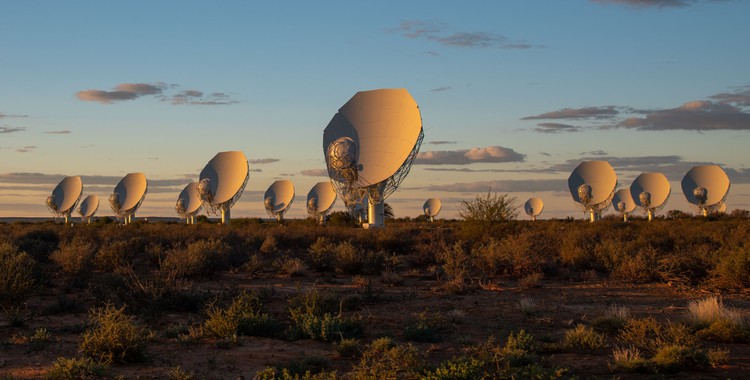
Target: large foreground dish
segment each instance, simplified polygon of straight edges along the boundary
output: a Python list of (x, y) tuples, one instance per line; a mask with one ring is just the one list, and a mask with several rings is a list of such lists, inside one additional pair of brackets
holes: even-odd
[(590, 221), (593, 222), (601, 217), (601, 212), (605, 210), (610, 206), (613, 195), (618, 182), (616, 173), (609, 163), (605, 161), (584, 161), (577, 166), (568, 179), (568, 184), (570, 192), (574, 201), (580, 205), (584, 212), (590, 214)]
[(51, 213), (57, 217), (63, 216), (65, 224), (69, 224), (69, 218), (72, 212), (79, 201), (83, 190), (83, 184), (80, 176), (70, 176), (64, 178), (53, 190), (51, 195), (46, 199), (46, 204)]
[(377, 89), (377, 90), (357, 92), (334, 116), (325, 129), (323, 137), (323, 149), (329, 175), (337, 192), (347, 205), (355, 204), (368, 195), (368, 227), (382, 227), (384, 223), (384, 200), (396, 190), (408, 173), (417, 154), (424, 136), (420, 111), (418, 106), (406, 89)]
[(247, 159), (241, 151), (228, 151), (216, 154), (208, 163), (201, 172), (198, 188), (198, 192), (207, 213), (212, 214), (221, 213), (221, 220), (223, 224), (229, 223), (231, 218), (230, 213), (231, 208), (241, 196), (249, 178), (249, 165)]
[(133, 222), (135, 217), (136, 212), (141, 205), (147, 193), (147, 180), (145, 174), (141, 173), (129, 173), (119, 181), (109, 199), (111, 208), (117, 217), (123, 220), (125, 224), (129, 224)]

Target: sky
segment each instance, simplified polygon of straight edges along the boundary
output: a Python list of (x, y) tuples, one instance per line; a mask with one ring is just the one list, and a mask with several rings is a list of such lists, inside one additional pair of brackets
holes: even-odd
[[(606, 160), (616, 169), (620, 188), (627, 188), (640, 172), (663, 172), (671, 182), (673, 192), (665, 208), (690, 211), (679, 182), (692, 165), (718, 164), (732, 180), (727, 209), (750, 209), (750, 169), (747, 165), (750, 122), (750, 29), (747, 24), (750, 0), (573, 0), (312, 2), (306, 1), (127, 1), (0, 1), (0, 217), (50, 216), (44, 201), (64, 176), (83, 175), (84, 195), (98, 194), (102, 202), (97, 215), (114, 215), (106, 201), (118, 181), (128, 172), (144, 172), (150, 188), (137, 216), (173, 216), (178, 194), (218, 151), (241, 150), (250, 162), (250, 177), (243, 195), (232, 210), (232, 217), (265, 217), (262, 195), (276, 179), (291, 179), (297, 195), (287, 217), (305, 217), (305, 196), (315, 183), (327, 180), (322, 142), (323, 130), (339, 108), (358, 91), (385, 88), (406, 88), (420, 106), (425, 138), (410, 174), (387, 200), (397, 216), (418, 216), (427, 197), (439, 197), (444, 205), (440, 217), (457, 218), (460, 202), (489, 191), (509, 194), (522, 203), (531, 196), (543, 198), (546, 207), (540, 218), (585, 217), (573, 202), (566, 184), (571, 171), (583, 160)], [(333, 210), (344, 210), (339, 200)]]

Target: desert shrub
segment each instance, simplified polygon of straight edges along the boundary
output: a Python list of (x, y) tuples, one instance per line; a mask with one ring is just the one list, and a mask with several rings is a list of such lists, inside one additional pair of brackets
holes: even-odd
[(250, 293), (244, 292), (236, 297), (228, 307), (222, 308), (213, 303), (208, 306), (206, 312), (208, 316), (203, 325), (204, 331), (210, 335), (222, 339), (231, 339), (237, 336), (243, 335), (272, 337), (277, 335), (281, 330), (281, 325), (268, 314), (262, 312), (262, 305), (257, 295)]
[(439, 260), (441, 264), (442, 270), (450, 283), (454, 283), (462, 288), (466, 281), (470, 280), (470, 271), (472, 267), (472, 259), (469, 253), (464, 248), (462, 243), (456, 242), (453, 246), (440, 253)]
[(95, 362), (90, 358), (69, 358), (59, 357), (54, 363), (47, 373), (46, 378), (50, 380), (69, 380), (90, 379), (96, 377), (100, 377), (104, 375), (104, 368), (102, 365)]
[(33, 270), (36, 264), (35, 260), (30, 256), (24, 252), (20, 252), (14, 247), (8, 243), (0, 242), (0, 306), (6, 307), (20, 304), (32, 293), (35, 287), (35, 282)]
[(589, 269), (604, 270), (604, 265), (597, 259), (603, 255), (597, 253), (597, 241), (602, 241), (599, 231), (595, 228), (598, 226), (589, 226), (594, 228), (571, 228), (565, 229), (561, 235), (560, 256), (561, 264), (565, 265), (577, 270), (584, 270)]
[(445, 320), (438, 315), (429, 315), (424, 312), (407, 321), (403, 334), (404, 339), (417, 342), (429, 342), (433, 343), (442, 341), (446, 333), (449, 329), (449, 325)]
[(648, 317), (640, 319), (634, 318), (628, 320), (620, 331), (618, 338), (622, 341), (647, 353), (654, 353), (662, 347), (671, 345), (680, 346), (693, 347), (697, 345), (696, 337), (691, 332), (689, 327), (683, 324), (678, 323), (674, 324), (673, 323), (661, 324), (652, 317)]
[(144, 357), (148, 335), (148, 331), (135, 322), (132, 317), (125, 314), (124, 309), (108, 305), (102, 308), (94, 309), (89, 312), (89, 317), (93, 326), (83, 333), (79, 349), (82, 354), (95, 360), (100, 363), (109, 364), (119, 362), (130, 362), (141, 361)]
[(348, 241), (343, 241), (336, 245), (333, 250), (336, 261), (336, 268), (338, 272), (349, 274), (378, 274), (382, 272), (386, 257), (385, 253), (381, 251), (372, 251), (360, 249)]
[(614, 305), (608, 307), (602, 316), (595, 318), (592, 322), (592, 327), (605, 331), (612, 332), (616, 332), (623, 328), (626, 322), (630, 317), (629, 309), (625, 307)]
[(383, 337), (375, 340), (366, 347), (358, 364), (355, 365), (351, 374), (354, 379), (414, 379), (419, 378), (419, 371), (423, 364), (423, 359), (415, 347), (410, 344), (399, 344), (387, 337)]
[(29, 343), (32, 350), (37, 351), (43, 349), (49, 345), (52, 341), (53, 337), (51, 333), (45, 328), (39, 328), (35, 330), (34, 334), (29, 337)]
[(625, 281), (635, 283), (640, 283), (651, 282), (657, 278), (655, 267), (657, 253), (654, 248), (648, 246), (639, 248), (633, 255), (621, 255), (618, 261), (612, 269), (612, 275), (616, 278)]
[(276, 253), (279, 249), (278, 245), (278, 241), (274, 233), (268, 232), (259, 249), (261, 253), (266, 254), (271, 254)]
[(727, 289), (745, 289), (750, 287), (750, 243), (743, 246), (735, 246), (722, 251), (714, 268), (710, 272), (712, 284), (720, 288)]
[(709, 366), (709, 359), (705, 351), (696, 347), (691, 347), (679, 345), (667, 345), (659, 348), (649, 363), (654, 367), (656, 372), (676, 372), (682, 369), (695, 368), (703, 368)]
[(126, 266), (132, 263), (133, 258), (136, 253), (133, 246), (129, 241), (121, 240), (113, 240), (103, 244), (96, 253), (95, 262), (98, 267), (104, 270), (114, 271), (118, 268)]
[(360, 343), (358, 339), (343, 339), (334, 344), (334, 348), (340, 357), (346, 358), (350, 358), (358, 356), (361, 353), (360, 348)]
[(191, 277), (201, 275), (212, 275), (217, 271), (226, 269), (228, 265), (229, 246), (219, 240), (211, 239), (209, 240), (199, 240), (189, 244), (185, 249), (175, 249), (168, 254), (162, 263), (161, 268), (162, 271), (173, 273), (176, 277)]
[(60, 242), (60, 238), (54, 231), (46, 229), (41, 229), (39, 230), (33, 230), (23, 235), (16, 239), (15, 244), (20, 251), (28, 253), (31, 256), (38, 262), (46, 262), (52, 252), (53, 252), (57, 249)]
[(468, 380), (490, 378), (489, 374), (486, 373), (485, 368), (486, 363), (480, 359), (463, 357), (461, 358), (456, 358), (440, 363), (434, 370), (428, 371), (422, 376), (422, 379), (429, 380)]
[(326, 238), (321, 236), (308, 248), (308, 261), (313, 269), (319, 272), (332, 272), (335, 268), (336, 260), (336, 256), (334, 251), (335, 245), (329, 242)]
[(68, 243), (61, 243), (58, 249), (50, 255), (50, 260), (59, 266), (63, 277), (73, 285), (81, 285), (90, 276), (93, 262), (96, 251), (96, 247), (95, 243), (76, 239)]
[(688, 306), (688, 311), (693, 325), (698, 329), (697, 336), (702, 339), (726, 342), (744, 342), (750, 340), (750, 332), (747, 328), (746, 323), (740, 312), (725, 306), (719, 301), (717, 297), (711, 297), (701, 300), (691, 301)]
[(613, 349), (613, 361), (614, 367), (630, 372), (644, 372), (648, 370), (648, 362), (637, 348), (631, 346), (628, 348), (620, 347)]
[(343, 316), (341, 310), (337, 313), (333, 313), (320, 302), (321, 298), (316, 289), (312, 289), (311, 291), (298, 297), (292, 298), (290, 301), (289, 313), (292, 324), (290, 331), (290, 337), (294, 339), (305, 338), (326, 341), (335, 341), (360, 337), (364, 329), (364, 325), (361, 318)]
[(565, 333), (562, 344), (566, 348), (573, 349), (596, 350), (602, 348), (606, 345), (606, 340), (604, 336), (593, 329), (593, 328), (579, 324), (575, 328), (565, 331)]
[(323, 371), (316, 373), (309, 371), (307, 371), (301, 374), (294, 372), (288, 368), (282, 368), (266, 367), (265, 369), (256, 373), (253, 379), (260, 380), (336, 380), (338, 377), (335, 371), (331, 372)]
[(506, 194), (499, 194), (488, 191), (486, 195), (482, 194), (477, 194), (473, 200), (465, 201), (461, 201), (459, 208), (459, 216), (467, 222), (472, 223), (480, 223), (489, 225), (501, 222), (516, 219), (518, 212), (518, 208), (517, 199)]

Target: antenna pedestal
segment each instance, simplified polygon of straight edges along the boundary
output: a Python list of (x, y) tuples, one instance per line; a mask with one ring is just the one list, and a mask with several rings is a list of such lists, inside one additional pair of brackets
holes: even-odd
[(380, 228), (384, 227), (384, 202), (382, 201), (374, 203), (372, 196), (368, 202), (368, 223), (362, 225), (366, 228)]
[(231, 219), (231, 213), (229, 208), (223, 209), (225, 208), (222, 208), (221, 213), (221, 223), (224, 224), (229, 224), (229, 223)]
[(648, 216), (648, 220), (649, 222), (652, 221), (653, 217), (653, 210), (649, 209), (647, 212)]
[(593, 210), (591, 210), (590, 213), (590, 222), (595, 222), (596, 218), (596, 212)]
[(708, 217), (708, 208), (704, 207), (703, 209), (702, 207), (702, 214), (704, 217)]

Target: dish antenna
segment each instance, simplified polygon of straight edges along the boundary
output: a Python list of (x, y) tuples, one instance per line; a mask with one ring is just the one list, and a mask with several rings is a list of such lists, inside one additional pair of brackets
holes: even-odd
[(337, 196), (336, 192), (330, 181), (316, 183), (307, 195), (307, 209), (308, 215), (312, 218), (318, 219), (319, 223), (323, 224), (326, 214), (329, 212), (336, 200)]
[(538, 198), (529, 198), (524, 205), (524, 209), (527, 215), (529, 215), (532, 219), (532, 221), (536, 221), (536, 217), (542, 213), (544, 206), (542, 199)]
[(614, 195), (612, 201), (615, 210), (621, 214), (625, 223), (628, 219), (628, 214), (634, 211), (636, 207), (636, 204), (631, 195), (631, 188), (624, 188), (617, 191)]
[(683, 192), (689, 203), (697, 207), (703, 216), (707, 216), (711, 212), (718, 210), (726, 200), (730, 187), (730, 181), (723, 169), (716, 165), (707, 165), (705, 166), (696, 166), (690, 169), (683, 178), (681, 183)]
[(344, 198), (345, 207), (350, 215), (355, 218), (361, 224), (367, 221), (368, 215), (367, 215), (369, 203), (369, 197), (366, 193), (363, 198), (358, 200), (354, 199), (348, 200)]
[(433, 222), (435, 217), (438, 215), (441, 210), (442, 206), (441, 202), (439, 198), (430, 198), (426, 200), (423, 206), (423, 211), (425, 215), (429, 218), (430, 222)]
[(141, 173), (130, 173), (121, 179), (114, 189), (114, 192), (110, 195), (109, 200), (112, 209), (116, 216), (124, 221), (125, 224), (131, 224), (134, 220), (136, 211), (141, 205), (147, 193), (147, 180), (145, 174)]
[(656, 172), (650, 172), (648, 173), (641, 173), (630, 186), (630, 193), (636, 195), (633, 200), (637, 206), (642, 208), (647, 215), (650, 222), (655, 212), (662, 209), (665, 205), (671, 193), (671, 187), (667, 178), (664, 174)]
[(574, 201), (580, 205), (585, 213), (590, 214), (590, 221), (593, 222), (601, 217), (601, 212), (605, 210), (611, 205), (611, 201), (618, 183), (616, 173), (609, 163), (605, 161), (584, 161), (577, 166), (568, 179), (568, 186)]
[(94, 215), (98, 210), (99, 206), (99, 199), (98, 195), (92, 195), (87, 196), (81, 203), (78, 212), (81, 217), (82, 222), (90, 224), (92, 219)]
[(719, 208), (715, 211), (719, 214), (725, 214), (727, 209), (727, 206), (725, 202), (722, 202), (721, 206), (719, 206)]
[(290, 180), (277, 180), (266, 190), (264, 197), (264, 205), (268, 215), (282, 222), (284, 214), (289, 210), (294, 200), (295, 192), (293, 184)]
[(195, 224), (195, 217), (203, 206), (198, 193), (198, 188), (199, 182), (192, 182), (185, 186), (179, 195), (176, 203), (175, 210), (181, 218), (185, 219), (187, 224)]
[(52, 194), (46, 199), (46, 204), (51, 213), (56, 217), (64, 216), (64, 223), (68, 225), (70, 215), (79, 201), (83, 190), (83, 184), (80, 176), (70, 176), (64, 178), (53, 190)]
[(377, 89), (379, 90), (357, 92), (334, 116), (325, 129), (323, 136), (323, 148), (328, 172), (336, 191), (347, 205), (353, 205), (363, 200), (365, 196), (369, 196), (368, 207), (368, 223), (364, 227), (382, 227), (384, 223), (384, 200), (396, 190), (408, 173), (421, 145), (424, 136), (420, 111), (417, 104), (406, 89)]
[(229, 151), (216, 154), (208, 163), (200, 173), (200, 181), (197, 189), (205, 210), (209, 214), (216, 214), (221, 213), (221, 224), (228, 224), (230, 220), (230, 209), (241, 196), (249, 177), (249, 167), (247, 159), (241, 151)]

